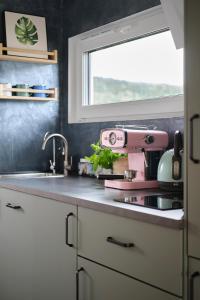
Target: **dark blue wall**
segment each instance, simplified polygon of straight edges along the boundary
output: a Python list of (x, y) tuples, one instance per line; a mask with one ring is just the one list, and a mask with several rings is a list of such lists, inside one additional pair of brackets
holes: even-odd
[[(63, 58), (64, 68), (64, 75), (65, 81), (63, 87), (65, 97), (64, 97), (62, 105), (62, 115), (61, 120), (62, 130), (69, 140), (70, 149), (70, 153), (73, 154), (75, 165), (77, 165), (79, 158), (84, 156), (90, 152), (90, 144), (97, 141), (99, 138), (99, 133), (102, 128), (113, 127), (117, 122), (104, 122), (83, 124), (67, 124), (67, 38), (79, 34), (83, 32), (127, 16), (152, 7), (160, 4), (160, 0), (84, 0), (78, 0), (64, 3), (64, 15), (63, 38), (66, 47), (65, 54)], [(183, 118), (174, 118), (172, 119), (167, 119), (139, 121), (119, 122), (117, 124), (154, 124), (161, 130), (167, 130), (170, 134), (170, 148), (173, 143), (173, 134), (176, 129), (183, 131)]]
[[(43, 136), (46, 131), (60, 131), (59, 120), (59, 102), (4, 101), (0, 99), (0, 172), (22, 171), (29, 170), (45, 170), (48, 166), (48, 160), (52, 154), (50, 145), (45, 152), (41, 150), (41, 145)], [(4, 29), (4, 10), (46, 17), (48, 44), (49, 49), (58, 49), (60, 53), (62, 49), (62, 20), (61, 16), (62, 8), (62, 0), (33, 0), (2, 0), (0, 3), (0, 41), (5, 40)], [(43, 83), (50, 87), (59, 87), (59, 75), (62, 70), (60, 63), (58, 66), (48, 65), (23, 63), (5, 62), (0, 61), (0, 82), (10, 82), (13, 84), (22, 83), (26, 83), (31, 85), (39, 83)]]
[[(99, 138), (99, 132), (101, 128), (113, 126), (115, 122), (80, 124), (67, 124), (67, 68), (68, 64), (67, 57), (67, 38), (93, 28), (127, 16), (160, 4), (160, 0), (64, 0), (0, 0), (0, 41), (4, 40), (4, 22), (3, 14), (4, 10), (35, 15), (46, 17), (48, 44), (49, 49), (58, 49), (59, 53), (59, 66), (20, 63), (6, 62), (0, 62), (0, 82), (23, 83), (35, 84), (36, 83), (43, 83), (51, 87), (59, 86), (60, 90), (59, 102), (46, 102), (4, 101), (0, 100), (0, 173), (4, 172), (32, 170), (47, 170), (49, 165), (48, 161), (51, 157), (51, 144), (45, 152), (41, 151), (41, 145), (43, 136), (46, 131), (54, 132), (59, 130), (69, 139), (70, 154), (75, 157), (74, 162), (76, 166), (80, 157), (88, 154), (90, 150), (89, 145), (94, 142)], [(155, 120), (132, 122), (127, 122), (130, 124), (156, 124), (159, 129), (167, 130), (172, 133), (177, 128), (183, 130), (183, 119), (179, 118), (165, 120)]]

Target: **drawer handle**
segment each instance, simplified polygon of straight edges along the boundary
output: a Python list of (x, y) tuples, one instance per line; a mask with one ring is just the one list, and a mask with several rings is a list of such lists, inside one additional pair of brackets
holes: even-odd
[(200, 162), (200, 160), (196, 158), (194, 158), (194, 154), (193, 143), (194, 145), (193, 136), (193, 127), (194, 123), (193, 125), (195, 119), (199, 119), (200, 117), (200, 115), (198, 114), (194, 114), (190, 119), (190, 160), (194, 162), (192, 163), (199, 164)]
[(6, 204), (6, 207), (18, 210), (21, 209), (21, 206), (17, 205), (12, 205), (11, 203), (7, 203), (9, 204)]
[(117, 240), (112, 237), (107, 237), (107, 242), (120, 246), (126, 248), (131, 248), (135, 246), (133, 243), (125, 243)]
[(200, 276), (200, 274), (197, 270), (196, 272), (192, 273), (190, 277), (190, 300), (194, 300), (194, 280), (195, 278)]
[(85, 270), (84, 269), (82, 266), (81, 268), (76, 271), (76, 300), (79, 300), (79, 273)]
[(68, 247), (72, 247), (75, 246), (71, 243), (69, 243), (69, 218), (74, 215), (71, 211), (67, 216), (66, 219), (66, 245), (70, 246)]

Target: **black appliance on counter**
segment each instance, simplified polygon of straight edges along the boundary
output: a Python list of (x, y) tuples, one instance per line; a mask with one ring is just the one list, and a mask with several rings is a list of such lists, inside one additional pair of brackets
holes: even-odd
[(131, 205), (141, 206), (145, 207), (164, 211), (166, 210), (170, 210), (179, 209), (183, 208), (183, 194), (181, 193), (156, 193), (158, 194), (154, 194), (142, 196), (140, 195), (126, 196), (122, 198), (118, 198), (114, 199), (114, 201), (124, 203)]

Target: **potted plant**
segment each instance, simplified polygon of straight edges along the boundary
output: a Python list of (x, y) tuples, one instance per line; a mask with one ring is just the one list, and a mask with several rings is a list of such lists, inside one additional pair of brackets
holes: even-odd
[(97, 174), (112, 174), (113, 172), (113, 164), (121, 158), (125, 158), (128, 156), (125, 154), (115, 153), (109, 148), (102, 148), (99, 143), (98, 141), (96, 144), (91, 144), (91, 147), (94, 153), (90, 156), (89, 157), (87, 156), (84, 158), (86, 159), (92, 164), (94, 172)]

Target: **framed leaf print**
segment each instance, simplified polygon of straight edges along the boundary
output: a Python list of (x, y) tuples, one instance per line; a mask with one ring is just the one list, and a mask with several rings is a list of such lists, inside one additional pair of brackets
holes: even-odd
[[(10, 12), (6, 11), (5, 15), (6, 35), (7, 47), (10, 47), (23, 49), (42, 50), (47, 51), (47, 44), (46, 25), (45, 18), (41, 17), (23, 14)], [(24, 52), (20, 52), (8, 51), (8, 55), (14, 55), (30, 57), (47, 58), (47, 56), (42, 54), (33, 54)]]

